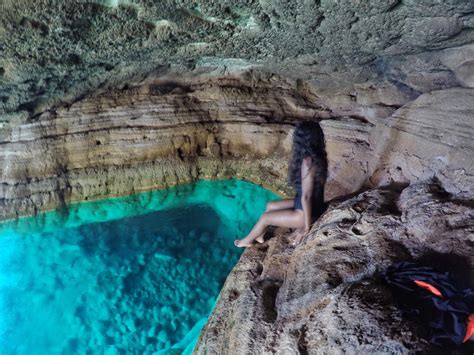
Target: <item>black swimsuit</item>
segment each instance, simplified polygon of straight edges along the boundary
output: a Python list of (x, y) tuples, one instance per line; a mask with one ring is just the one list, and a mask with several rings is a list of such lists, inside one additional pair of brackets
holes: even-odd
[(302, 203), (301, 204), (302, 190), (300, 185), (297, 192), (297, 193), (294, 199), (294, 209), (298, 209), (303, 210)]
[[(311, 204), (312, 217), (315, 219), (319, 218), (320, 215), (325, 211), (326, 207), (325, 203), (323, 201), (323, 193), (321, 190), (317, 190), (312, 193), (316, 195), (312, 197)], [(302, 198), (302, 190), (301, 185), (298, 189), (298, 190), (294, 199), (294, 209), (304, 210), (303, 209), (301, 200)]]

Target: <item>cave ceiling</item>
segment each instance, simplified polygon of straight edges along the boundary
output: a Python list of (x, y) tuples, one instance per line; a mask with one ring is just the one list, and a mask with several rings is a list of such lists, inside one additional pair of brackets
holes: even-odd
[[(12, 113), (25, 111), (31, 116), (53, 105), (72, 101), (101, 88), (115, 86), (125, 81), (153, 74), (158, 76), (173, 71), (178, 73), (218, 70), (222, 73), (240, 68), (273, 71), (289, 77), (316, 81), (323, 76), (344, 84), (343, 75), (362, 81), (385, 74), (403, 82), (401, 58), (419, 56), (423, 70), (435, 73), (448, 69), (435, 55), (448, 48), (455, 48), (474, 42), (474, 2), (469, 0), (432, 1), (424, 0), (351, 1), (289, 0), (154, 1), (142, 0), (74, 1), (54, 1), (2, 0), (0, 11), (0, 116), (3, 121), (9, 121)], [(446, 87), (458, 84), (446, 85), (452, 78), (448, 75), (441, 80)]]

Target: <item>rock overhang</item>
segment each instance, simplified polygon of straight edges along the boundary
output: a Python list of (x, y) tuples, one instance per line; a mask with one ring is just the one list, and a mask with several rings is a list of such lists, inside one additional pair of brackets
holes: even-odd
[[(189, 1), (151, 2), (143, 0), (111, 1), (81, 1), (68, 4), (56, 1), (4, 1), (0, 17), (0, 36), (2, 44), (2, 54), (0, 61), (1, 113), (24, 111), (34, 115), (62, 102), (71, 102), (86, 94), (107, 86), (115, 86), (126, 80), (175, 67), (181, 70), (201, 68), (231, 70), (242, 66), (267, 69), (289, 77), (319, 82), (323, 77), (323, 86), (345, 87), (348, 80), (361, 82), (382, 75), (422, 92), (431, 91), (428, 83), (421, 83), (422, 79), (436, 78), (440, 86), (470, 85), (469, 70), (472, 66), (466, 58), (466, 50), (455, 64), (439, 62), (440, 51), (472, 43), (474, 39), (472, 12), (474, 4), (462, 0), (433, 4), (426, 2), (393, 0), (383, 3), (342, 1), (338, 2), (277, 1), (237, 1), (201, 2)], [(421, 70), (425, 78), (402, 78)], [(405, 56), (416, 56), (410, 62)]]

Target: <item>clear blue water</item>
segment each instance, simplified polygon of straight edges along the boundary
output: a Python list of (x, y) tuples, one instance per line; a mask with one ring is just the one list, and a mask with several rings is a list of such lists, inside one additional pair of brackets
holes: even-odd
[(72, 204), (67, 210), (46, 212), (40, 215), (0, 224), (0, 354), (119, 354), (190, 353), (213, 306), (226, 277), (239, 258), (242, 250), (233, 246), (233, 239), (245, 236), (263, 211), (267, 201), (278, 199), (276, 195), (256, 185), (240, 180), (204, 181), (179, 186), (166, 190), (152, 191), (124, 197)]

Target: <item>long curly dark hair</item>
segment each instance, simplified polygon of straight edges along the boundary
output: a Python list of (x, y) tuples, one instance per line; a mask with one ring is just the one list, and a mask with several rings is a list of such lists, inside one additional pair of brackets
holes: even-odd
[(314, 216), (318, 216), (325, 210), (324, 197), (324, 189), (327, 178), (328, 169), (327, 156), (325, 144), (324, 134), (318, 122), (310, 121), (297, 123), (293, 134), (292, 157), (289, 165), (288, 178), (288, 182), (297, 190), (301, 189), (301, 165), (304, 158), (310, 156), (312, 161), (316, 168), (314, 182), (314, 187), (312, 197), (312, 210)]

